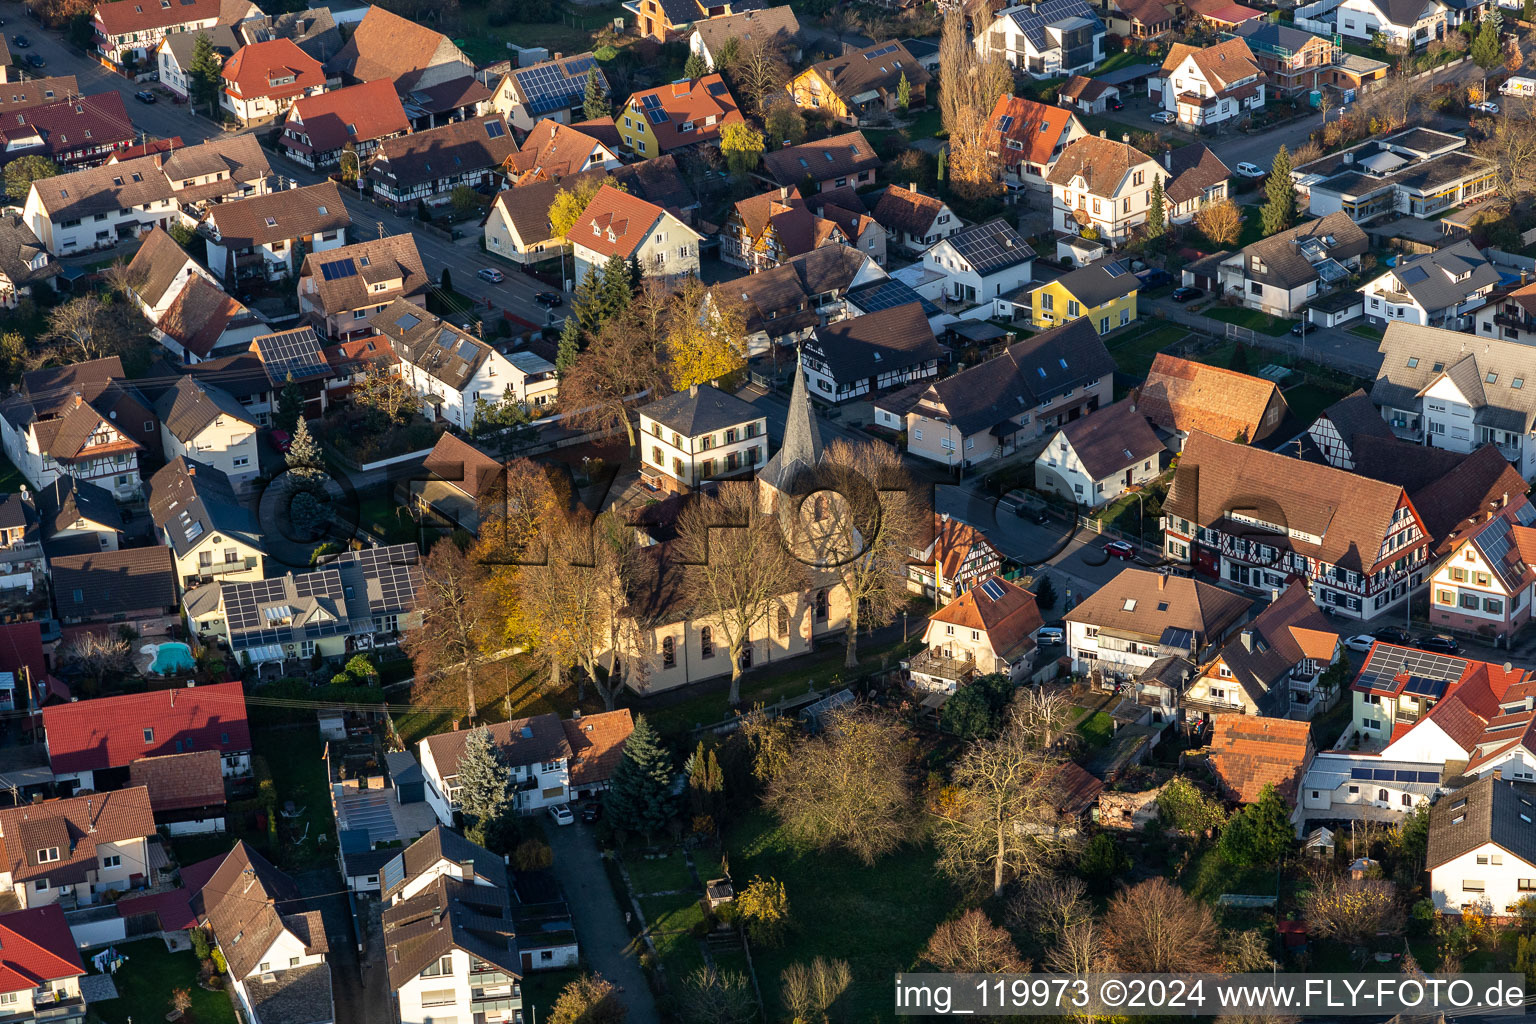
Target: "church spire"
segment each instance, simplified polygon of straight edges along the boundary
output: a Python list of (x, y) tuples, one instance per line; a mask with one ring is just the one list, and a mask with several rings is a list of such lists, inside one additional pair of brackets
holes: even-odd
[(819, 466), (823, 456), (823, 446), (815, 413), (809, 398), (798, 347), (794, 367), (794, 380), (787, 415), (783, 440), (779, 451), (768, 461), (759, 477), (763, 483), (782, 493), (787, 493), (792, 486), (797, 473), (813, 471)]

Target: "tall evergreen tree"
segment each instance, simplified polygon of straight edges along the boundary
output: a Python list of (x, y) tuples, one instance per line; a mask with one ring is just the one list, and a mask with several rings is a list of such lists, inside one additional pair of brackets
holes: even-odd
[(612, 116), (612, 109), (603, 89), (598, 70), (595, 66), (589, 69), (586, 80), (583, 104), (583, 113), (587, 121)]
[(691, 53), (684, 65), (684, 77), (690, 80), (696, 80), (703, 77), (707, 74), (707, 66), (701, 55), (697, 53)]
[(904, 114), (910, 107), (911, 88), (907, 77), (903, 71), (899, 80), (897, 93), (898, 105)]
[(289, 473), (298, 479), (311, 480), (326, 476), (321, 449), (309, 430), (306, 421), (301, 417), (299, 419), (286, 456), (286, 463)]
[(1165, 198), (1161, 175), (1155, 175), (1149, 194), (1149, 204), (1146, 225), (1148, 237), (1153, 239), (1161, 237), (1165, 233), (1166, 225)]
[(633, 254), (629, 259), (629, 270), (631, 293), (637, 295), (644, 282), (644, 275), (639, 261), (638, 254)]
[(1295, 186), (1291, 176), (1292, 166), (1290, 155), (1285, 146), (1281, 145), (1275, 155), (1265, 189), (1267, 200), (1261, 211), (1262, 230), (1265, 237), (1284, 231), (1294, 224), (1297, 215)]
[(627, 309), (634, 295), (629, 267), (625, 259), (616, 252), (609, 257), (603, 271), (602, 290), (605, 319), (615, 316)]
[(223, 61), (206, 32), (199, 34), (194, 43), (192, 57), (188, 70), (189, 85), (193, 101), (199, 107), (206, 106), (210, 117), (217, 117), (217, 103), (222, 79)]
[(613, 773), (605, 799), (605, 809), (615, 827), (651, 835), (664, 827), (672, 816), (672, 760), (644, 714), (636, 717), (633, 732), (625, 741), (622, 756)]
[(687, 765), (690, 801), (695, 815), (707, 815), (713, 817), (718, 813), (720, 801), (724, 788), (723, 775), (714, 749), (706, 749), (701, 740), (694, 754), (689, 757)]
[(1491, 70), (1503, 61), (1503, 53), (1498, 31), (1491, 21), (1485, 19), (1478, 30), (1469, 51), (1474, 63), (1486, 71)]
[(291, 433), (295, 430), (304, 410), (304, 397), (301, 389), (290, 372), (279, 396), (278, 408), (275, 417), (275, 423), (281, 429)]
[(593, 338), (606, 320), (603, 279), (596, 267), (590, 267), (576, 289), (572, 301), (572, 319), (576, 320), (581, 334)]
[(465, 816), (480, 821), (491, 821), (500, 817), (507, 809), (509, 800), (507, 790), (509, 775), (492, 740), (489, 729), (481, 728), (472, 731), (467, 738), (457, 767), (460, 805)]
[(557, 351), (556, 366), (557, 374), (563, 374), (575, 363), (580, 351), (580, 329), (576, 317), (566, 317), (560, 336)]

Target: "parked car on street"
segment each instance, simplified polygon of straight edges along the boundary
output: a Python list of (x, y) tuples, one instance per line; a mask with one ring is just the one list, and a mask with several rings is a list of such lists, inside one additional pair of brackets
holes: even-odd
[(1162, 287), (1172, 284), (1174, 279), (1170, 273), (1160, 268), (1151, 268), (1141, 272), (1136, 275), (1142, 287), (1147, 289)]
[(1477, 103), (1471, 104), (1471, 109), (1475, 111), (1496, 115), (1501, 111), (1498, 103), (1490, 101), (1482, 101)]
[(503, 273), (499, 270), (492, 268), (482, 268), (477, 272), (477, 276), (481, 279), (493, 283), (501, 283), (504, 279)]
[(1177, 303), (1185, 303), (1193, 300), (1202, 297), (1204, 293), (1202, 289), (1188, 286), (1183, 286), (1174, 290), (1171, 294), (1172, 300)]
[(1412, 646), (1428, 652), (1452, 655), (1457, 654), (1459, 647), (1454, 637), (1444, 634), (1433, 634), (1417, 637), (1412, 642)]
[(157, 98), (154, 93), (147, 90), (142, 90), (135, 93), (135, 98), (139, 101), (146, 104), (153, 104), (157, 102)]
[(1136, 556), (1136, 550), (1134, 546), (1124, 541), (1112, 541), (1104, 544), (1104, 550), (1108, 555), (1125, 560), (1133, 560)]
[(25, 61), (28, 66), (35, 69), (41, 69), (47, 66), (46, 60), (38, 54), (33, 53), (26, 56)]
[(1177, 119), (1174, 113), (1167, 111), (1159, 111), (1151, 114), (1151, 120), (1160, 124), (1168, 124), (1172, 123)]
[(1373, 630), (1371, 634), (1375, 639), (1385, 643), (1398, 644), (1410, 644), (1413, 639), (1412, 634), (1400, 627), (1389, 626)]
[(1064, 644), (1064, 627), (1059, 622), (1042, 626), (1036, 634), (1038, 644), (1042, 646), (1058, 646)]
[(1245, 177), (1254, 178), (1261, 178), (1265, 176), (1267, 172), (1262, 168), (1255, 164), (1245, 161), (1237, 164), (1235, 169), (1237, 173)]
[(1361, 653), (1367, 653), (1375, 643), (1377, 638), (1369, 634), (1361, 634), (1346, 638), (1343, 642), (1344, 646), (1350, 650)]
[(13, 37), (12, 43), (18, 48), (25, 49), (31, 46), (29, 39), (23, 34), (18, 34)]
[(563, 305), (563, 298), (559, 293), (545, 291), (538, 293), (534, 296), (536, 302), (541, 305), (547, 308), (555, 308)]

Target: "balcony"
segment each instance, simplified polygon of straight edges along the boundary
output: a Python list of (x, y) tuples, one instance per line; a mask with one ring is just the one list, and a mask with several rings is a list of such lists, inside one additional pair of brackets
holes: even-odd
[(1182, 707), (1191, 710), (1213, 713), (1244, 714), (1245, 710), (1242, 704), (1226, 698), (1196, 697), (1185, 695), (1181, 700)]
[(973, 657), (967, 656), (962, 659), (946, 657), (938, 649), (929, 649), (921, 652), (909, 660), (909, 672), (934, 677), (959, 683), (966, 681), (977, 671)]
[(203, 582), (210, 581), (222, 575), (247, 571), (256, 568), (256, 558), (248, 557), (231, 562), (227, 561), (198, 566), (198, 579)]

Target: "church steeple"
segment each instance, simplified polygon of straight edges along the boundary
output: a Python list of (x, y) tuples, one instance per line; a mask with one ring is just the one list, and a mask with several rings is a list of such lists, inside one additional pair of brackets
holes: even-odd
[(811, 473), (819, 466), (823, 457), (823, 445), (815, 413), (810, 401), (805, 381), (806, 377), (797, 347), (792, 390), (781, 448), (767, 463), (759, 475), (760, 487), (764, 492), (765, 505), (771, 500), (770, 489), (779, 493), (787, 493), (793, 485), (797, 473)]

